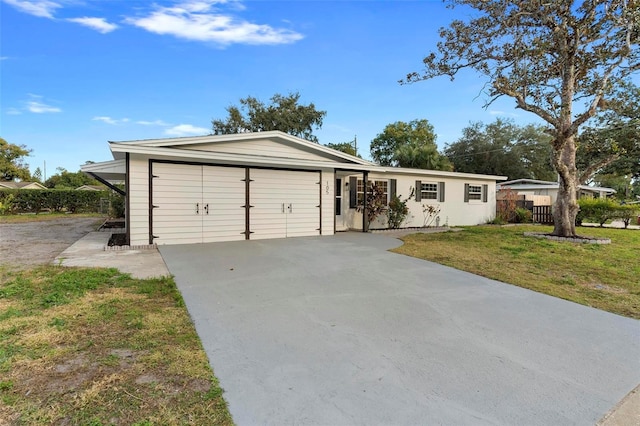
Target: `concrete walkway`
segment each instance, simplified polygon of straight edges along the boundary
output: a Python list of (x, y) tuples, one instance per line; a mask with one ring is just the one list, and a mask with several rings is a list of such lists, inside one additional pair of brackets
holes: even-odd
[(178, 284), (237, 424), (452, 424), (593, 425), (640, 383), (640, 322), (420, 260), (386, 251), (401, 242), (383, 235), (347, 233), (336, 236), (160, 247), (160, 251)]
[(65, 266), (98, 267), (107, 267), (116, 268), (123, 272), (130, 273), (132, 277), (143, 279), (171, 275), (157, 249), (125, 250), (105, 250), (111, 234), (110, 232), (90, 232), (56, 257), (53, 263)]

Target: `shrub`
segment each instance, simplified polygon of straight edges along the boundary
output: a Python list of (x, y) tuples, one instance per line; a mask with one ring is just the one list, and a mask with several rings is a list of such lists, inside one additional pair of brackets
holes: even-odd
[(640, 205), (634, 204), (636, 205), (624, 204), (616, 207), (613, 215), (614, 217), (623, 221), (625, 229), (626, 229), (632, 220), (640, 214)]
[(516, 223), (530, 223), (532, 220), (532, 212), (525, 208), (517, 207), (514, 212), (515, 219)]
[(13, 194), (8, 194), (8, 195), (4, 197), (0, 197), (0, 215), (5, 215), (10, 213), (13, 208), (13, 202), (14, 198), (15, 198)]
[(397, 196), (393, 196), (389, 203), (388, 208), (386, 212), (388, 223), (389, 228), (394, 229), (400, 228), (406, 219), (409, 213), (409, 208), (407, 207), (407, 203), (408, 199), (403, 201)]
[(615, 212), (619, 205), (610, 199), (583, 198), (578, 200), (578, 202), (580, 209), (580, 224), (584, 220), (589, 220), (594, 221), (601, 226), (609, 220), (615, 217)]
[(5, 204), (10, 206), (5, 213), (38, 213), (42, 211), (49, 211), (60, 212), (64, 211), (72, 213), (91, 213), (100, 212), (100, 206), (101, 200), (110, 198), (111, 194), (107, 191), (51, 190), (18, 189), (0, 190), (0, 202), (4, 206)]

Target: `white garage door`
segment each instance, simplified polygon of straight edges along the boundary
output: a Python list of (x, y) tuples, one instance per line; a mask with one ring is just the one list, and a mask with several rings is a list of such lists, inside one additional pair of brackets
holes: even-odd
[(153, 163), (152, 200), (152, 233), (156, 244), (179, 244), (239, 240), (245, 239), (245, 181), (245, 169), (220, 167), (157, 163)]
[(320, 196), (319, 191), (320, 179), (319, 172), (282, 171), (274, 170), (250, 169), (250, 206), (250, 239), (257, 239), (320, 235)]

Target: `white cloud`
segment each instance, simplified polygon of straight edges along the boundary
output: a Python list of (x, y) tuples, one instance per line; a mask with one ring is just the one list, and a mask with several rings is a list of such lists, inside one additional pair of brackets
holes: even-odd
[(25, 109), (30, 112), (35, 113), (57, 113), (62, 111), (60, 108), (49, 105), (42, 101), (43, 97), (39, 95), (29, 94), (30, 100), (26, 101), (25, 104), (26, 105)]
[(92, 118), (92, 121), (99, 121), (112, 125), (116, 125), (128, 122), (131, 121), (127, 118), (117, 119), (107, 116), (96, 116)]
[(165, 122), (161, 120), (149, 121), (142, 120), (140, 121), (136, 121), (137, 124), (148, 126), (168, 126), (171, 124), (165, 123)]
[(0, 59), (1, 61), (9, 59), (9, 57), (7, 56), (0, 56)]
[(12, 107), (7, 109), (6, 113), (10, 115), (18, 115), (22, 114), (22, 111), (16, 108), (15, 108)]
[(194, 126), (190, 124), (181, 124), (165, 130), (165, 135), (175, 136), (198, 135), (210, 134), (210, 129), (199, 127)]
[[(224, 46), (235, 43), (250, 44), (276, 44), (291, 43), (303, 38), (303, 35), (287, 29), (275, 28), (265, 24), (255, 24), (221, 12), (213, 7), (213, 5), (227, 2), (209, 1), (197, 1), (191, 0), (172, 7), (158, 7), (147, 16), (135, 18), (126, 18), (126, 22), (156, 34), (169, 35), (189, 40), (208, 42), (213, 42)], [(239, 8), (239, 3), (234, 3), (235, 9)]]
[(35, 16), (53, 19), (53, 14), (57, 8), (63, 7), (59, 4), (49, 0), (3, 0), (8, 4), (25, 13)]
[(70, 18), (66, 20), (72, 22), (88, 27), (97, 31), (103, 34), (113, 31), (119, 27), (115, 24), (113, 24), (106, 21), (105, 18), (89, 17), (83, 17), (79, 18)]

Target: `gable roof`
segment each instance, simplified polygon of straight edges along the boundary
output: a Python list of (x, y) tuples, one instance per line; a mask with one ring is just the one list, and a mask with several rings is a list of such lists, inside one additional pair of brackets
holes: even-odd
[(23, 182), (5, 181), (0, 182), (0, 186), (9, 189), (48, 189), (38, 182)]
[(241, 144), (245, 142), (261, 140), (267, 140), (289, 146), (300, 150), (314, 153), (328, 161), (374, 166), (375, 163), (335, 150), (331, 148), (296, 137), (280, 131), (268, 131), (264, 132), (251, 132), (235, 134), (198, 136), (193, 137), (170, 138), (128, 141), (110, 141), (109, 144), (115, 159), (125, 158), (123, 153), (127, 152), (159, 154), (167, 150), (176, 154), (180, 149), (192, 151), (198, 146), (234, 143)]

